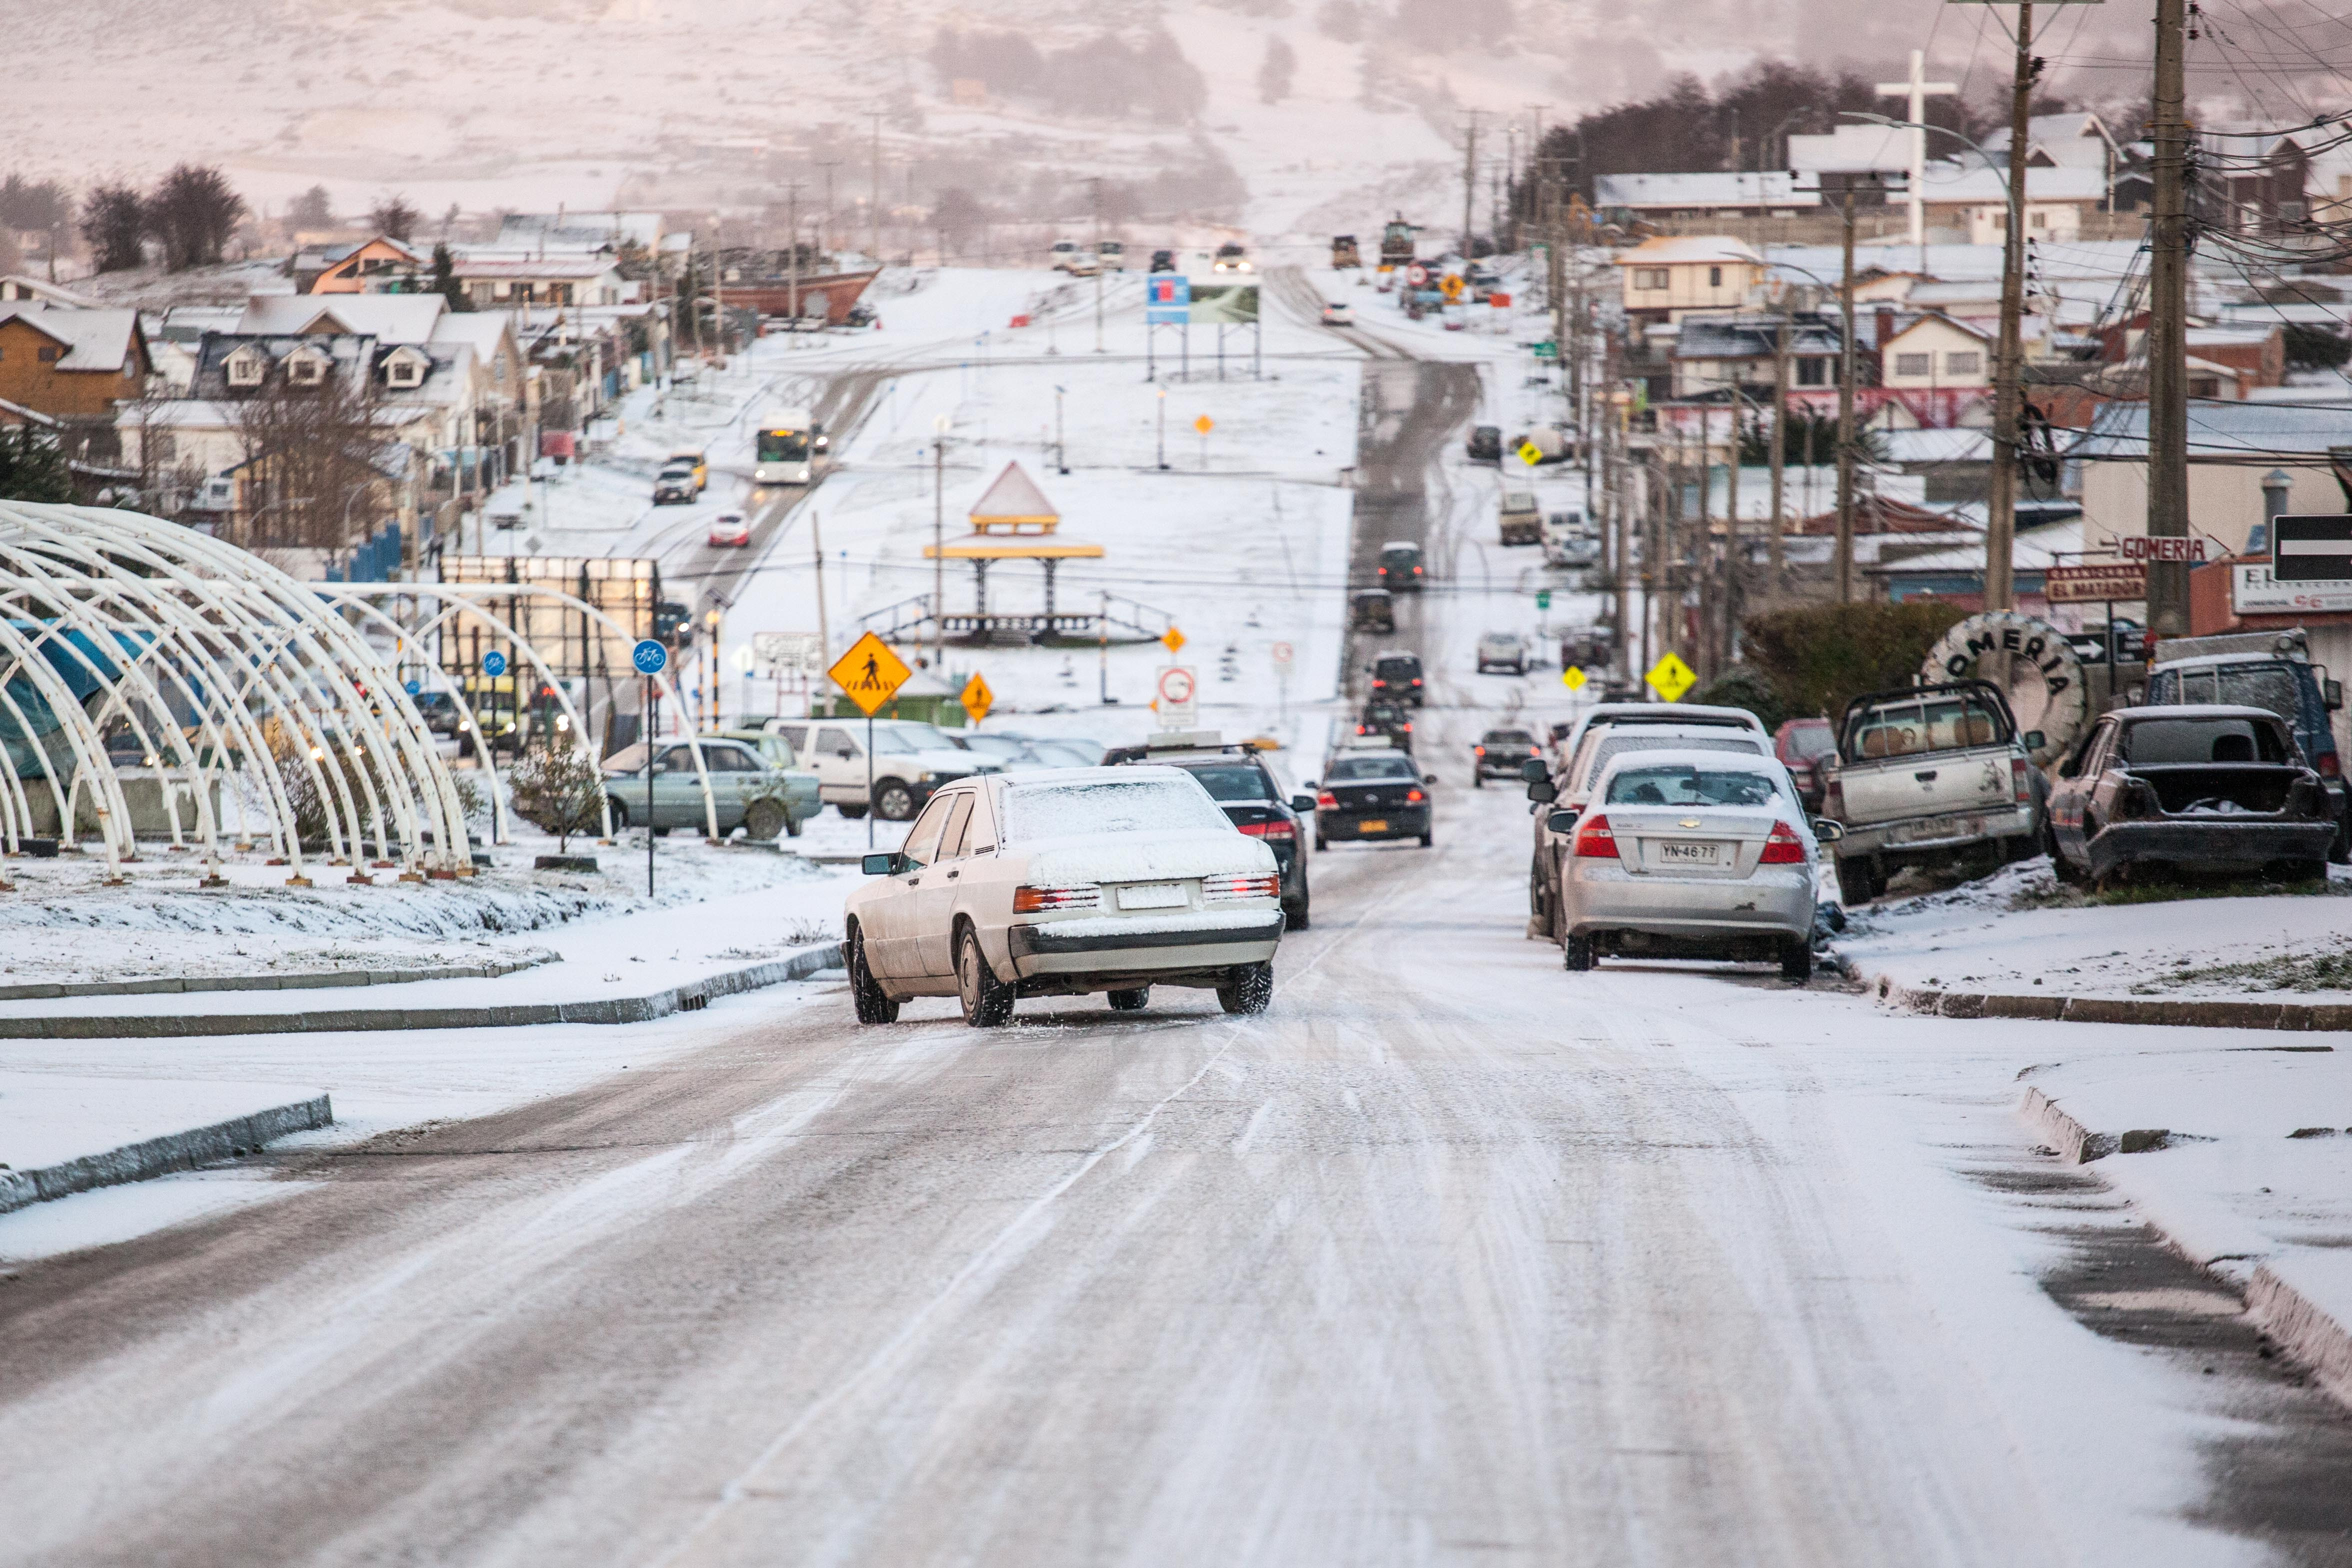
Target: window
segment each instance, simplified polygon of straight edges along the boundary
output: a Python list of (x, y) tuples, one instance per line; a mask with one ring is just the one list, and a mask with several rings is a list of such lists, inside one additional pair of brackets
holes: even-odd
[(1895, 355), (1895, 373), (1900, 375), (1912, 376), (1925, 376), (1932, 374), (1932, 355), (1925, 353), (1906, 353)]
[(1718, 266), (1711, 266), (1708, 269), (1708, 288), (1721, 288), (1723, 280), (1723, 268)]
[(934, 797), (909, 830), (902, 852), (918, 864), (929, 865), (939, 858), (940, 841), (953, 803), (952, 796), (942, 795)]
[(1103, 835), (1174, 831), (1234, 831), (1230, 822), (1197, 782), (1187, 779), (1140, 778), (1054, 784), (1014, 784), (1005, 792), (1007, 837), (1013, 843), (1072, 835)]
[(249, 387), (259, 385), (263, 380), (264, 361), (257, 353), (241, 350), (228, 357), (226, 363), (226, 377), (231, 386)]
[(2030, 209), (2028, 214), (2029, 228), (2044, 228), (2048, 226), (2048, 215), (2045, 209)]
[(59, 356), (59, 349), (55, 346), (42, 346), (37, 349), (37, 358), (40, 363), (55, 363)]
[(853, 756), (860, 753), (856, 743), (847, 730), (837, 728), (824, 728), (818, 731), (815, 744), (817, 752), (842, 756)]
[(2218, 399), (2221, 395), (2219, 379), (2214, 377), (2199, 377), (2190, 379), (2187, 394), (2191, 397), (2208, 399)]
[(1255, 802), (1275, 799), (1275, 794), (1270, 782), (1261, 768), (1254, 763), (1234, 763), (1205, 765), (1193, 765), (1187, 768), (1213, 798), (1221, 802)]
[(424, 368), (415, 355), (402, 354), (386, 361), (384, 375), (387, 385), (395, 388), (414, 388), (421, 384), (424, 378)]
[(953, 805), (941, 837), (941, 859), (953, 859), (961, 858), (967, 853), (969, 826), (976, 795), (972, 791), (958, 793), (953, 798)]
[(1695, 807), (1717, 805), (1759, 806), (1776, 804), (1776, 777), (1766, 773), (1744, 770), (1704, 770), (1684, 763), (1621, 769), (1609, 782), (1606, 805), (1648, 805)]
[(1667, 268), (1642, 268), (1635, 270), (1634, 286), (1637, 289), (1649, 290), (1665, 290), (1671, 287), (1671, 274)]
[(2244, 719), (2152, 720), (2133, 725), (2126, 732), (2126, 752), (2135, 765), (2192, 764), (2231, 762), (2279, 763), (2288, 760), (2273, 728)]
[(288, 362), (288, 379), (296, 385), (316, 386), (323, 384), (326, 378), (326, 364), (322, 359), (306, 353), (290, 358)]
[(1820, 386), (1828, 384), (1827, 359), (1820, 357), (1808, 357), (1798, 360), (1796, 381), (1800, 386)]
[(1980, 374), (1982, 363), (1980, 352), (1975, 351), (1954, 351), (1947, 353), (1945, 357), (1946, 374), (1956, 376)]

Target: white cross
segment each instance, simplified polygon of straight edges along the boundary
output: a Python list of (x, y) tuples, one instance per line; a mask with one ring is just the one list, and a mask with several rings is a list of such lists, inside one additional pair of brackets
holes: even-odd
[(1876, 85), (1875, 91), (1881, 95), (1904, 95), (1907, 97), (1907, 120), (1911, 122), (1907, 202), (1909, 241), (1914, 247), (1921, 249), (1924, 267), (1924, 187), (1927, 140), (1923, 125), (1927, 97), (1957, 94), (1958, 84), (1950, 82), (1929, 82), (1924, 79), (1924, 51), (1912, 50), (1907, 81)]

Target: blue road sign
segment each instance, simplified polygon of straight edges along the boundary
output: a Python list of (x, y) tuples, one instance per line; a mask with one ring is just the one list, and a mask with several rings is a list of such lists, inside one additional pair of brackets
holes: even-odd
[(414, 697), (421, 694), (421, 682), (415, 679), (409, 679), (404, 682), (404, 689), (408, 695)]
[(632, 650), (632, 664), (641, 675), (651, 676), (660, 674), (667, 663), (667, 651), (664, 645), (658, 641), (650, 638), (638, 641)]
[(494, 679), (505, 674), (508, 668), (508, 659), (502, 652), (492, 650), (483, 655), (482, 668), (485, 675)]
[(1182, 324), (1188, 322), (1191, 301), (1191, 279), (1168, 273), (1150, 277), (1147, 288), (1147, 324)]

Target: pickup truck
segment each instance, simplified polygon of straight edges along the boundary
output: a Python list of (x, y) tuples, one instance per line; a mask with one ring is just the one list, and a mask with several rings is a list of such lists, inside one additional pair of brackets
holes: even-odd
[(2027, 758), (2043, 743), (2040, 731), (2020, 733), (2004, 695), (1988, 681), (1963, 680), (1863, 695), (1848, 704), (1839, 726), (1836, 753), (1822, 759), (1824, 815), (1844, 829), (1835, 847), (1840, 889), (1846, 904), (1855, 907), (1882, 893), (1895, 869), (1904, 866), (1948, 865), (1990, 848), (1999, 863), (2032, 855), (2039, 847), (2034, 772)]
[(1501, 494), (1499, 509), (1499, 542), (1504, 546), (1536, 544), (1541, 542), (1542, 515), (1538, 499), (1532, 491), (1506, 489)]

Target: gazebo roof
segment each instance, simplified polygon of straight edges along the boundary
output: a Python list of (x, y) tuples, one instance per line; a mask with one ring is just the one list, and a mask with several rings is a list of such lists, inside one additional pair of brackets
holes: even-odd
[(968, 517), (975, 531), (1053, 532), (1058, 525), (1060, 514), (1016, 461), (1009, 463), (972, 508)]
[(963, 560), (1101, 558), (1107, 553), (1103, 546), (1064, 538), (1012, 538), (976, 532), (936, 549), (929, 545), (923, 546), (923, 557)]

